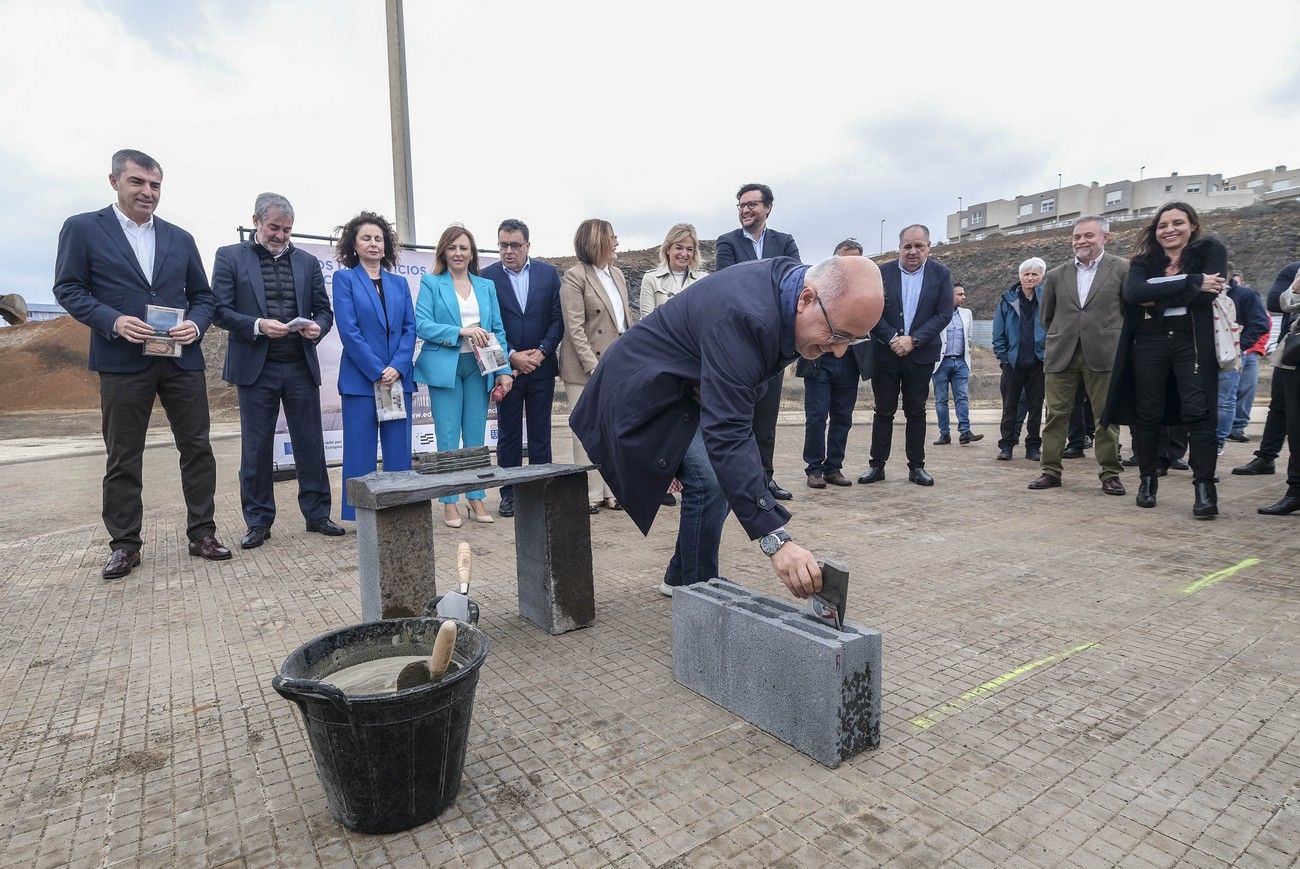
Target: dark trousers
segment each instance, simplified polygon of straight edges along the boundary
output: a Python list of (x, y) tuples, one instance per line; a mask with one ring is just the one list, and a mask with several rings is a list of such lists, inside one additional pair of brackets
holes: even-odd
[(769, 483), (773, 480), (773, 461), (777, 421), (780, 405), (784, 376), (784, 368), (780, 372), (766, 382), (766, 392), (758, 400), (754, 409), (752, 424), (766, 478)]
[(1018, 441), (1017, 408), (1023, 395), (1027, 410), (1025, 421), (1025, 444), (1027, 450), (1040, 449), (1042, 444), (1041, 433), (1041, 422), (1044, 397), (1044, 368), (1042, 362), (1038, 361), (1028, 369), (1004, 363), (1001, 372), (1002, 415), (999, 448), (1012, 448)]
[(1217, 396), (1208, 395), (1198, 374), (1194, 373), (1195, 347), (1192, 334), (1187, 331), (1138, 332), (1133, 341), (1131, 360), (1135, 391), (1135, 415), (1132, 427), (1134, 453), (1138, 459), (1140, 472), (1143, 476), (1155, 475), (1160, 465), (1162, 453), (1172, 452), (1167, 446), (1162, 449), (1162, 438), (1177, 438), (1177, 433), (1162, 434), (1169, 380), (1173, 379), (1180, 400), (1182, 420), (1186, 426), (1189, 461), (1195, 482), (1213, 482), (1215, 471), (1217, 446), (1215, 432)]
[(906, 423), (905, 432), (905, 448), (909, 469), (924, 467), (925, 456), (924, 449), (927, 422), (925, 406), (928, 399), (932, 366), (916, 364), (905, 358), (882, 358), (876, 358), (875, 370), (871, 379), (874, 407), (870, 465), (874, 467), (883, 467), (889, 458), (892, 444), (893, 422), (901, 398)]
[(852, 360), (825, 354), (817, 361), (811, 374), (804, 378), (805, 394), (805, 433), (803, 453), (807, 474), (823, 475), (842, 470), (848, 435), (852, 425), (852, 417), (858, 394), (859, 375), (857, 366)]
[[(554, 375), (538, 377), (532, 374), (521, 374), (514, 381), (511, 390), (497, 408), (498, 426), (497, 460), (500, 467), (518, 467), (522, 465), (522, 437), (526, 418), (528, 440), (529, 464), (543, 464), (552, 462), (551, 435), (551, 416), (555, 385)], [(500, 494), (502, 499), (512, 498), (513, 486), (502, 486)]]
[(1287, 472), (1287, 494), (1293, 497), (1300, 497), (1300, 378), (1295, 371), (1274, 367), (1273, 377), (1276, 384), (1280, 372), (1290, 376), (1283, 378), (1283, 395), (1286, 419), (1286, 434), (1289, 452)]
[(161, 402), (171, 428), (179, 456), (182, 489), (187, 508), (187, 537), (192, 540), (215, 534), (214, 509), (216, 466), (209, 439), (210, 422), (204, 371), (181, 370), (170, 357), (153, 359), (143, 371), (130, 373), (100, 372), (102, 430), (107, 454), (106, 471), (103, 481), (103, 519), (110, 538), (110, 548), (137, 551), (141, 548), (143, 451), (155, 398)]
[[(1275, 366), (1273, 367), (1269, 406), (1259, 448), (1254, 454), (1265, 461), (1274, 461), (1278, 458), (1288, 431), (1289, 414), (1285, 398), (1288, 385), (1293, 381), (1298, 379), (1295, 371)], [(1296, 452), (1293, 445), (1292, 456)]]
[(319, 389), (305, 360), (282, 362), (267, 360), (254, 384), (237, 387), (241, 419), (240, 495), (244, 519), (248, 526), (272, 527), (276, 516), (273, 482), (275, 429), (280, 408), (283, 403), (298, 485), (298, 505), (306, 520), (329, 518), (331, 497), (323, 440)]
[(1066, 448), (1080, 450), (1084, 448), (1084, 437), (1093, 437), (1095, 433), (1095, 422), (1091, 403), (1082, 380), (1076, 390), (1074, 405), (1070, 419), (1067, 433)]

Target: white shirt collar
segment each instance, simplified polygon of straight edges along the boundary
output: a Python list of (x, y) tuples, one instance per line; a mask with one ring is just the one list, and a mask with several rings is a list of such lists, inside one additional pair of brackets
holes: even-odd
[(1077, 268), (1091, 270), (1096, 268), (1105, 254), (1103, 250), (1090, 265), (1085, 265), (1076, 255), (1075, 260), (1075, 264)]
[(153, 214), (151, 214), (149, 220), (142, 224), (137, 224), (122, 211), (116, 203), (113, 203), (112, 208), (121, 225), (124, 230), (133, 229), (152, 229), (154, 224)]

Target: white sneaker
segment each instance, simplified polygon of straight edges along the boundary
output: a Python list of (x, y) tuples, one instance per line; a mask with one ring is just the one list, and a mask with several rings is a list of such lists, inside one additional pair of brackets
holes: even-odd
[(660, 582), (659, 591), (663, 596), (672, 597), (674, 593), (674, 587), (669, 585), (665, 582)]
[(1225, 444), (1219, 444), (1217, 448), (1217, 455), (1221, 456), (1223, 453), (1225, 448)]

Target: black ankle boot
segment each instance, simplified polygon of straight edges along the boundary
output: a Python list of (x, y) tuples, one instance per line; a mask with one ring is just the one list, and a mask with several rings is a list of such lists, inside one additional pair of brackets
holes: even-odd
[(1192, 512), (1194, 517), (1200, 519), (1212, 519), (1218, 515), (1216, 486), (1213, 482), (1194, 482), (1195, 499)]
[(1136, 502), (1137, 506), (1145, 508), (1151, 508), (1156, 506), (1156, 494), (1158, 486), (1158, 477), (1154, 475), (1144, 475), (1140, 477), (1139, 489), (1136, 498)]

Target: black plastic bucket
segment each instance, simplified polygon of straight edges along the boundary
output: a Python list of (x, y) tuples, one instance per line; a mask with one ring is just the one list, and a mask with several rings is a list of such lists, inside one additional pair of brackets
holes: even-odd
[(389, 694), (348, 696), (322, 678), (347, 667), (384, 657), (429, 654), (443, 618), (428, 617), (390, 620), (356, 625), (323, 635), (301, 646), (287, 658), (271, 685), (281, 696), (299, 705), (330, 810), (344, 827), (364, 833), (395, 833), (430, 821), (454, 801), (461, 779), (477, 681), (489, 647), (487, 637), (475, 627), (459, 622), (453, 661), (459, 668), (439, 682)]

